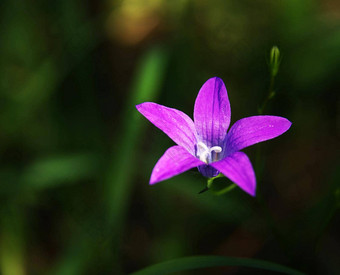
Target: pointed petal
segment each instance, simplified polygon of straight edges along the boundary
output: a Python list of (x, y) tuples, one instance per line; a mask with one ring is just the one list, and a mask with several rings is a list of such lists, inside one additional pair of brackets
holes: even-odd
[(191, 154), (195, 154), (195, 147), (196, 141), (194, 124), (190, 117), (184, 113), (178, 110), (171, 108), (166, 107), (155, 103), (150, 102), (146, 102), (136, 106), (137, 110), (149, 120), (153, 124), (160, 129), (170, 137), (174, 142), (188, 150)]
[(236, 152), (244, 148), (254, 144), (274, 138), (282, 134), (287, 131), (290, 127), (292, 123), (285, 118), (276, 116), (254, 116), (240, 119), (233, 125), (228, 133), (227, 142), (227, 147), (228, 153)]
[(156, 164), (153, 170), (151, 175), (150, 184), (154, 184), (160, 181), (162, 181), (177, 175), (186, 171), (194, 167), (204, 164), (204, 163), (190, 154), (187, 150), (182, 147), (178, 146), (172, 146), (163, 155)]
[(246, 192), (252, 196), (255, 196), (256, 186), (256, 180), (254, 171), (251, 163), (249, 159), (245, 153), (241, 152), (235, 152), (222, 160), (209, 164), (212, 166), (223, 174), (236, 184), (242, 189)]
[(215, 77), (205, 82), (201, 88), (195, 102), (194, 113), (194, 121), (197, 133), (200, 138), (208, 147), (215, 146), (222, 146), (230, 123), (231, 111), (227, 91), (222, 79)]

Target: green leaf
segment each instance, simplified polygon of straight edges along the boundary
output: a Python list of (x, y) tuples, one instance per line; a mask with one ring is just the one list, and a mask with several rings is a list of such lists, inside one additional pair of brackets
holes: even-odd
[[(147, 101), (152, 101), (160, 92), (167, 62), (167, 50), (155, 47), (149, 50), (143, 57), (140, 63), (134, 79), (131, 91), (131, 97), (126, 108), (121, 138), (118, 142), (119, 146), (114, 143), (114, 148), (115, 152), (112, 156), (112, 158), (106, 178), (107, 189), (106, 191), (110, 220), (114, 221), (116, 231), (122, 225), (123, 221), (121, 220), (127, 208), (127, 204), (131, 189), (132, 179), (131, 167), (134, 167), (133, 163), (138, 150), (138, 145), (143, 129), (147, 124), (145, 120), (136, 109), (134, 105)], [(117, 156), (119, 156), (119, 160), (117, 163)]]
[[(106, 193), (106, 198), (108, 219), (112, 228), (111, 234), (114, 244), (115, 249), (111, 259), (116, 268), (119, 268), (119, 249), (124, 229), (125, 220), (133, 185), (133, 174), (131, 169), (137, 166), (136, 161), (143, 130), (148, 124), (136, 109), (134, 105), (147, 101), (153, 101), (158, 95), (161, 89), (166, 70), (167, 62), (167, 50), (160, 47), (154, 47), (145, 53), (138, 66), (133, 82), (130, 94), (131, 96), (125, 109), (124, 120), (120, 139), (114, 144), (112, 158), (109, 164), (109, 168), (105, 177)], [(119, 161), (116, 160), (119, 155)]]
[(280, 272), (280, 273), (301, 275), (302, 273), (293, 269), (274, 263), (266, 261), (253, 259), (243, 258), (238, 258), (218, 256), (191, 256), (172, 260), (150, 266), (143, 269), (139, 271), (132, 273), (132, 275), (154, 275), (167, 274), (180, 271), (196, 269), (203, 268), (223, 266), (239, 266), (246, 267), (255, 268), (273, 271)]

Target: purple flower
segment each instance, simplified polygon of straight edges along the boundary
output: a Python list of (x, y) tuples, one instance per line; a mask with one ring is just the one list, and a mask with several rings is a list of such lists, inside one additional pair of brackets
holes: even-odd
[(276, 116), (253, 116), (239, 120), (227, 131), (230, 123), (231, 113), (230, 105), (226, 88), (222, 80), (218, 76), (208, 80), (201, 88), (195, 102), (194, 111), (194, 121), (181, 111), (150, 102), (146, 102), (136, 106), (137, 110), (156, 126), (169, 136), (177, 145), (170, 147), (159, 160), (153, 169), (149, 184), (154, 184), (172, 177), (195, 167), (206, 177), (214, 177), (221, 173), (227, 177), (250, 195), (255, 196), (256, 184), (255, 174), (251, 163), (246, 154), (240, 151), (244, 148), (257, 143), (277, 137), (287, 131), (291, 127), (291, 122), (284, 118)]

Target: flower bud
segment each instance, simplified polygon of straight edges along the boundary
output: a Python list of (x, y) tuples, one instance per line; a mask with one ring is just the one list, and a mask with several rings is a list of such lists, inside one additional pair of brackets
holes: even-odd
[(279, 68), (280, 63), (281, 61), (280, 56), (280, 52), (277, 46), (273, 46), (270, 53), (270, 68), (272, 77), (275, 77), (277, 75)]

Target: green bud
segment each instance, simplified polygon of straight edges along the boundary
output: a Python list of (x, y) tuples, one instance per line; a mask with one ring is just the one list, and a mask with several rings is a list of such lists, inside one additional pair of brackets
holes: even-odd
[(280, 52), (277, 46), (273, 46), (270, 52), (270, 66), (271, 74), (273, 77), (277, 75), (279, 68), (280, 63), (281, 61), (280, 56)]

